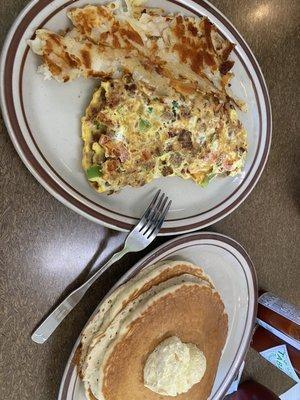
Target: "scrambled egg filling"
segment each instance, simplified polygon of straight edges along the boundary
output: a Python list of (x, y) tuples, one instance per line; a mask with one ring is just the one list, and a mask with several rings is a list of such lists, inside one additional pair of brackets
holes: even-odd
[(215, 177), (221, 175), (237, 175), (243, 167), (247, 149), (246, 132), (238, 118), (235, 108), (230, 102), (225, 102), (213, 94), (197, 92), (187, 97), (175, 91), (169, 96), (158, 97), (154, 88), (142, 81), (135, 81), (130, 74), (125, 74), (122, 78), (104, 80), (95, 92), (82, 120), (83, 158), (83, 167), (90, 182), (98, 192), (116, 192), (127, 186), (137, 187), (163, 176), (176, 176), (186, 179), (191, 179), (201, 186), (205, 186)]

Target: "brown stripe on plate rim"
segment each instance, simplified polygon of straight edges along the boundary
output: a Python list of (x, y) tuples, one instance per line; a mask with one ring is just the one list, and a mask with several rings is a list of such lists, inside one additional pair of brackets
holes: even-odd
[[(7, 63), (5, 67), (5, 99), (11, 124), (17, 140), (25, 155), (27, 160), (38, 175), (58, 194), (77, 208), (99, 220), (122, 229), (130, 229), (132, 225), (102, 214), (81, 202), (76, 199), (57, 183), (53, 179), (42, 167), (32, 153), (27, 144), (23, 136), (15, 113), (12, 96), (12, 83), (9, 78), (12, 77), (12, 67), (15, 56), (14, 50), (16, 50), (23, 31), (37, 13), (51, 2), (49, 0), (41, 0), (26, 14), (16, 30), (10, 44), (7, 54)], [(235, 201), (222, 210), (217, 214), (200, 222), (196, 222), (185, 226), (180, 226), (173, 228), (162, 228), (161, 233), (181, 232), (203, 227), (210, 223), (219, 219), (234, 209), (250, 192), (253, 188), (264, 167), (269, 149), (271, 136), (271, 128), (270, 130), (271, 117), (270, 106), (267, 92), (264, 81), (256, 62), (246, 44), (234, 27), (225, 19), (207, 4), (201, 0), (198, 0), (198, 3), (209, 10), (214, 15), (232, 32), (243, 49), (247, 54), (259, 80), (265, 102), (267, 113), (266, 143), (260, 164), (257, 169), (251, 181), (246, 188)], [(61, 178), (48, 162), (38, 147), (29, 128), (25, 115), (22, 94), (21, 95), (22, 111), (24, 114), (24, 119), (32, 139), (38, 152), (51, 170), (59, 179), (83, 198), (101, 208), (120, 216), (135, 219), (107, 209), (100, 205), (89, 200)], [(166, 220), (171, 222), (193, 218), (204, 214), (220, 206), (236, 193), (243, 184), (246, 178), (242, 182), (229, 197), (213, 208), (202, 213), (184, 218), (171, 220)], [(255, 162), (260, 145), (262, 124), (261, 123), (261, 109), (255, 85), (253, 83), (257, 104), (259, 111), (260, 122), (259, 143), (252, 166)], [(59, 11), (77, 1), (71, 0), (58, 8), (49, 15), (43, 23), (51, 18)], [(22, 59), (20, 80), (19, 85), (21, 84), (25, 59), (28, 53), (28, 48), (26, 48)], [(240, 55), (236, 53), (252, 82), (253, 80), (251, 75)], [(175, 0), (169, 0), (189, 10), (200, 17), (200, 14)]]
[[(254, 266), (246, 250), (237, 242), (229, 237), (221, 234), (209, 232), (199, 232), (182, 236), (171, 240), (155, 249), (147, 256), (137, 263), (138, 265), (138, 269), (136, 273), (152, 263), (160, 256), (165, 254), (169, 250), (174, 249), (174, 252), (166, 255), (168, 257), (177, 251), (177, 246), (188, 244), (185, 246), (180, 247), (180, 249), (202, 245), (207, 245), (207, 243), (192, 244), (191, 241), (206, 240), (215, 240), (229, 245), (234, 248), (237, 252), (241, 254), (249, 268), (252, 278), (254, 294), (254, 308), (251, 320), (251, 328), (249, 336), (245, 342), (245, 343), (240, 342), (234, 360), (233, 360), (223, 381), (227, 378), (232, 367), (237, 361), (236, 372), (240, 367), (246, 354), (250, 345), (251, 337), (251, 333), (255, 324), (257, 308), (257, 303), (258, 289), (257, 278)], [(76, 367), (74, 365), (70, 359), (68, 368), (65, 374), (65, 378), (63, 382), (63, 388), (62, 397), (58, 400), (67, 400), (67, 393), (72, 375)], [(208, 245), (221, 248), (231, 254), (237, 261), (241, 267), (244, 274), (246, 276), (243, 266), (236, 256), (228, 249), (220, 245), (209, 243)], [(220, 398), (225, 395), (230, 386), (231, 382), (229, 382), (227, 386), (223, 388), (221, 393), (219, 394)], [(78, 380), (77, 373), (70, 400), (74, 400), (75, 387)], [(243, 339), (247, 326), (247, 320), (249, 316), (249, 309), (248, 307), (246, 321), (242, 336)], [(245, 277), (247, 283), (248, 297), (250, 299), (250, 294), (248, 281)], [(242, 345), (244, 348), (242, 353), (238, 355), (238, 354)], [(118, 282), (113, 286), (112, 290), (118, 286)], [(74, 348), (72, 353), (77, 349)], [(220, 386), (217, 390), (220, 390)], [(88, 321), (89, 322), (93, 315)]]

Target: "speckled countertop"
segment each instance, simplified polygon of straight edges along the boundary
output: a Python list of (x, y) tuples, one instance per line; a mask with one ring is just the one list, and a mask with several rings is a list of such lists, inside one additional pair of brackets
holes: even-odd
[[(108, 258), (123, 241), (125, 235), (92, 223), (68, 209), (56, 200), (38, 184), (22, 163), (14, 149), (1, 118), (0, 131), (0, 354), (0, 398), (7, 400), (54, 400), (57, 394), (62, 373), (72, 347), (80, 331), (101, 298), (116, 279), (142, 255), (128, 256), (111, 268), (89, 293), (46, 344), (39, 346), (30, 341), (30, 333), (38, 322), (64, 292), (83, 280), (97, 258), (100, 262)], [(297, 38), (299, 34), (300, 2), (296, 0), (211, 0), (214, 4), (230, 19), (249, 44), (260, 64), (268, 85), (273, 111), (273, 140), (270, 156), (265, 170), (257, 186), (244, 203), (233, 213), (208, 229), (234, 237), (247, 249), (256, 267), (260, 286), (299, 304), (299, 243), (300, 229), (299, 206), (299, 157), (299, 78), (300, 50)], [(290, 387), (292, 382), (251, 350), (247, 358), (244, 376), (253, 378), (279, 393)], [(18, 13), (27, 4), (26, 0), (5, 1), (0, 0), (0, 39), (2, 44), (7, 31)], [(155, 245), (164, 241), (160, 238)]]

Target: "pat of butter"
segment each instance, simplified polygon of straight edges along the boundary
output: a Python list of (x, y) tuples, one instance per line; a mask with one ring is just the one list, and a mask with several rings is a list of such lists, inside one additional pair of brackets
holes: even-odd
[(160, 343), (149, 356), (144, 367), (144, 385), (152, 391), (162, 395), (175, 396), (179, 394), (187, 392), (192, 386), (200, 381), (204, 375), (206, 368), (206, 359), (203, 353), (195, 344), (189, 343), (184, 343), (177, 337), (173, 336)]

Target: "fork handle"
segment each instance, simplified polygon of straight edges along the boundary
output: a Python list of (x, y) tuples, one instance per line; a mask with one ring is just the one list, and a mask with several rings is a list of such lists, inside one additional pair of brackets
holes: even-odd
[(110, 266), (121, 258), (129, 251), (125, 246), (120, 252), (114, 254), (109, 260), (109, 261), (100, 268), (84, 283), (80, 287), (76, 289), (67, 296), (50, 314), (41, 324), (34, 332), (31, 337), (33, 341), (39, 344), (43, 344), (51, 335), (70, 312), (78, 303), (82, 298), (86, 292), (90, 287)]

